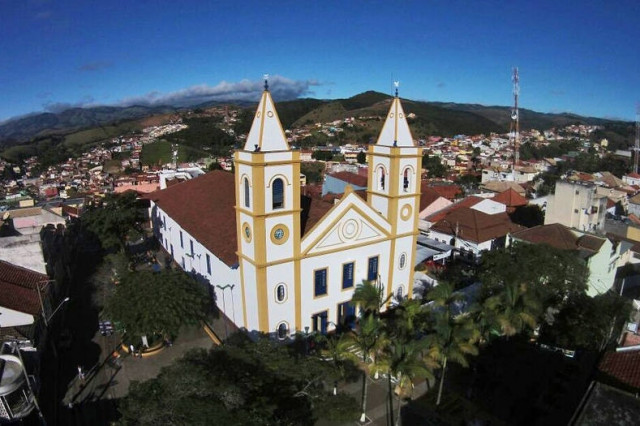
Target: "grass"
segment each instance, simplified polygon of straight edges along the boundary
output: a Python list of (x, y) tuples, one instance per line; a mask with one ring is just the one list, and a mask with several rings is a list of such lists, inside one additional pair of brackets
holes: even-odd
[[(172, 146), (171, 142), (165, 140), (161, 140), (156, 142), (149, 144), (143, 146), (141, 154), (141, 164), (151, 166), (172, 163), (173, 157), (171, 146)], [(196, 160), (199, 158), (209, 156), (209, 154), (204, 151), (183, 145), (179, 145), (178, 150), (178, 162), (187, 162)]]
[(172, 156), (171, 143), (167, 141), (162, 140), (150, 144), (144, 145), (141, 154), (141, 163), (144, 165), (159, 165), (169, 163), (172, 161)]

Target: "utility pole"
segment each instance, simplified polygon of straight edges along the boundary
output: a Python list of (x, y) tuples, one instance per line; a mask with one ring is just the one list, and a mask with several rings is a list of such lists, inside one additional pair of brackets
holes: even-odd
[(519, 79), (518, 68), (514, 66), (512, 76), (513, 86), (514, 104), (511, 114), (510, 137), (514, 151), (512, 172), (515, 180), (515, 168), (519, 162), (519, 120), (518, 101), (520, 88), (519, 87)]

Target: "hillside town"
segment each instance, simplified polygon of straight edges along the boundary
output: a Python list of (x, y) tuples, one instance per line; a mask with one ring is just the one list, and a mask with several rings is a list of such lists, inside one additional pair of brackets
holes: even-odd
[[(558, 152), (552, 156), (525, 156), (515, 163), (513, 134), (433, 136), (413, 141), (408, 129), (401, 140), (384, 140), (392, 116), (359, 116), (285, 129), (281, 136), (264, 124), (265, 137), (257, 119), (247, 133), (236, 134), (239, 110), (217, 107), (184, 114), (217, 121), (219, 128), (237, 141), (226, 156), (204, 156), (192, 162), (181, 161), (178, 144), (172, 144), (170, 154), (154, 164), (145, 161), (145, 149), (188, 128), (181, 118), (173, 118), (171, 123), (147, 127), (138, 133), (121, 135), (91, 147), (76, 157), (43, 169), (36, 155), (16, 164), (0, 159), (0, 210), (3, 214), (0, 232), (0, 313), (12, 320), (7, 324), (0, 316), (0, 338), (5, 342), (2, 353), (47, 352), (47, 324), (69, 299), (54, 259), (67, 228), (113, 200), (115, 194), (133, 195), (144, 214), (141, 240), (155, 240), (154, 254), (147, 250), (143, 262), (154, 268), (175, 268), (206, 280), (221, 316), (204, 324), (209, 338), (217, 345), (229, 338), (229, 330), (259, 331), (277, 340), (295, 340), (301, 333), (323, 335), (335, 333), (352, 323), (356, 313), (347, 300), (330, 299), (339, 309), (329, 308), (308, 318), (286, 318), (280, 306), (285, 306), (293, 289), (277, 284), (274, 305), (269, 302), (269, 315), (251, 311), (263, 309), (259, 294), (254, 308), (247, 308), (245, 300), (251, 297), (246, 276), (259, 277), (259, 254), (249, 246), (261, 226), (260, 215), (251, 212), (252, 201), (265, 196), (251, 190), (248, 178), (235, 191), (244, 198), (232, 199), (235, 173), (238, 182), (255, 173), (252, 155), (268, 156), (286, 150), (300, 166), (273, 182), (295, 180), (303, 200), (308, 199), (304, 236), (318, 240), (325, 218), (345, 208), (340, 240), (349, 241), (361, 228), (373, 230), (399, 226), (394, 218), (379, 218), (398, 208), (403, 221), (414, 217), (410, 205), (395, 206), (387, 199), (415, 196), (415, 239), (396, 240), (403, 277), (387, 283), (389, 298), (400, 304), (405, 298), (422, 300), (436, 287), (455, 277), (455, 290), (468, 299), (466, 311), (481, 284), (475, 275), (486, 257), (512, 247), (544, 245), (567, 254), (588, 271), (583, 293), (593, 299), (614, 293), (633, 303), (629, 318), (612, 318), (604, 359), (591, 367), (601, 376), (624, 384), (623, 389), (639, 390), (640, 375), (627, 369), (640, 341), (637, 286), (640, 275), (640, 174), (627, 172), (618, 176), (607, 169), (588, 173), (575, 168), (580, 155), (616, 159), (628, 165), (632, 151), (609, 152), (607, 139), (594, 140), (597, 125), (571, 125), (561, 128), (519, 131), (520, 152)], [(403, 194), (379, 194), (396, 184), (387, 170), (370, 164), (380, 155), (379, 148), (415, 150), (416, 172), (408, 162), (398, 184)], [(357, 262), (368, 263), (366, 279), (378, 283), (387, 258), (371, 257), (340, 267), (342, 290), (357, 284), (353, 275), (362, 276)], [(62, 401), (70, 408), (89, 397), (82, 365)], [(328, 294), (328, 270), (312, 263), (301, 270), (314, 270), (315, 297)], [(571, 364), (580, 350), (574, 345), (539, 343), (542, 352), (562, 354)], [(226, 207), (225, 213), (211, 213), (226, 230), (195, 221), (193, 209), (202, 215), (211, 205)], [(121, 354), (147, 356), (146, 335), (141, 345), (133, 341)], [(372, 137), (365, 143), (357, 138), (374, 123), (383, 123), (379, 138)], [(269, 195), (274, 208), (297, 194), (282, 189)], [(289, 240), (289, 228), (274, 228), (271, 238), (277, 253), (280, 239)], [(111, 336), (115, 329), (110, 319), (100, 320), (100, 335)], [(47, 377), (47, 370), (36, 355), (33, 373)], [(401, 125), (410, 127), (417, 114), (407, 114)], [(234, 207), (243, 215), (245, 223), (235, 225)], [(127, 394), (125, 385), (113, 387), (113, 396)], [(131, 251), (135, 241), (125, 240), (121, 248)], [(268, 95), (263, 95), (264, 108), (274, 108)], [(533, 341), (540, 335), (540, 325), (530, 330)], [(257, 258), (241, 266), (243, 273), (238, 277), (239, 265), (252, 255)], [(236, 242), (247, 254), (235, 256)], [(245, 233), (244, 240), (236, 240), (236, 228)], [(399, 98), (394, 98), (390, 108), (401, 108)], [(110, 281), (117, 282), (118, 274), (113, 266)], [(69, 339), (57, 331), (53, 338)], [(113, 362), (121, 362), (118, 349)], [(272, 312), (284, 317), (271, 319)]]

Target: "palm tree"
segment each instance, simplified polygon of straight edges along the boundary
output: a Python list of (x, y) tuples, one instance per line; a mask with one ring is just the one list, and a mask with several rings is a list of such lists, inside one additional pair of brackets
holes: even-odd
[(327, 336), (321, 335), (317, 338), (321, 338), (326, 345), (326, 349), (321, 352), (326, 357), (325, 361), (330, 359), (339, 375), (344, 380), (346, 376), (346, 365), (350, 362), (356, 363), (359, 361), (357, 353), (356, 353), (353, 341), (348, 335), (344, 334), (338, 336)]
[(364, 315), (371, 314), (378, 316), (382, 307), (386, 304), (392, 295), (386, 296), (385, 297), (382, 285), (372, 281), (364, 280), (362, 283), (357, 285), (352, 297), (351, 303), (355, 305), (359, 305)]
[(455, 302), (463, 297), (453, 291), (453, 285), (446, 283), (441, 283), (426, 296), (433, 302), (430, 306), (431, 320), (431, 332), (426, 338), (429, 357), (439, 362), (442, 369), (436, 405), (440, 404), (447, 365), (449, 361), (458, 363), (464, 367), (468, 366), (467, 355), (478, 355), (476, 344), (479, 338), (479, 331), (468, 313), (455, 315), (453, 310)]
[(506, 283), (499, 292), (486, 298), (482, 305), (482, 309), (483, 315), (500, 330), (504, 336), (512, 336), (525, 330), (526, 328), (535, 329), (541, 312), (541, 306), (540, 302), (534, 293), (523, 283)]
[(413, 389), (413, 380), (419, 378), (425, 378), (429, 380), (433, 380), (433, 364), (429, 364), (425, 363), (422, 357), (422, 353), (425, 348), (426, 340), (417, 340), (413, 339), (405, 341), (397, 339), (391, 339), (388, 344), (384, 349), (384, 357), (380, 365), (387, 373), (390, 414), (390, 420), (393, 421), (393, 405), (392, 376), (397, 380), (396, 389), (396, 395), (397, 406), (395, 422), (396, 426), (400, 424), (400, 403), (402, 396), (407, 390), (411, 393)]
[(359, 324), (358, 331), (347, 334), (346, 341), (354, 347), (361, 357), (363, 372), (362, 378), (363, 382), (362, 389), (361, 412), (361, 422), (366, 422), (366, 406), (368, 389), (367, 380), (369, 373), (367, 366), (370, 359), (374, 369), (380, 351), (387, 343), (386, 336), (380, 319), (371, 313), (362, 317)]

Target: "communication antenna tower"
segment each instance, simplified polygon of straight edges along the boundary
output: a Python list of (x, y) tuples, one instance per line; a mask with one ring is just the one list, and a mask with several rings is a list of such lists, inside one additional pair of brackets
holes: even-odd
[(513, 171), (519, 162), (519, 121), (518, 100), (520, 88), (519, 85), (519, 81), (518, 68), (514, 66), (512, 77), (513, 85), (514, 105), (511, 114), (510, 139), (514, 148), (513, 165)]
[(640, 103), (638, 103), (636, 107), (636, 129), (635, 142), (634, 151), (635, 149), (634, 158), (634, 173), (638, 174), (638, 168), (640, 152)]

